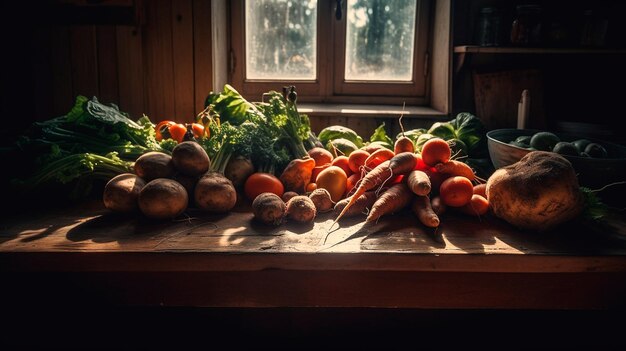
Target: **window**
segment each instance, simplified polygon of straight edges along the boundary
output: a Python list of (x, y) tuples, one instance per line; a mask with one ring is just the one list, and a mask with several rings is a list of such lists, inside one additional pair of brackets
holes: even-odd
[[(263, 92), (278, 89), (284, 85), (296, 85), (299, 101), (318, 102), (392, 103), (423, 104), (428, 102), (428, 78), (429, 0), (345, 0), (341, 1), (325, 0), (261, 0), (249, 1), (239, 0), (231, 2), (231, 41), (229, 81), (246, 97), (257, 100)], [(339, 2), (342, 9), (336, 10)]]

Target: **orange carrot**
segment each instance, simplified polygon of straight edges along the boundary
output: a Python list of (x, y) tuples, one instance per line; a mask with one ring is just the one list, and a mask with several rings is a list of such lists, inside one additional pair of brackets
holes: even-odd
[(451, 151), (450, 147), (446, 141), (441, 138), (433, 138), (425, 142), (422, 148), (421, 154), (423, 160), (426, 165), (433, 166), (439, 163), (447, 162), (451, 156)]
[(431, 190), (431, 183), (430, 179), (428, 175), (422, 171), (417, 170), (413, 170), (408, 174), (407, 179), (407, 184), (410, 190), (417, 195), (428, 195)]
[(398, 154), (402, 152), (411, 152), (411, 153), (415, 152), (415, 147), (413, 141), (409, 138), (405, 136), (401, 136), (395, 141), (394, 148), (394, 154)]
[(423, 160), (421, 154), (416, 154), (418, 153), (414, 154), (414, 155), (416, 159), (416, 165), (414, 169), (416, 170), (425, 171), (432, 168), (431, 167), (431, 166), (426, 165)]
[(482, 197), (487, 198), (486, 193), (486, 183), (480, 183), (482, 184), (478, 184), (473, 187), (473, 193), (479, 195), (484, 196)]
[(415, 167), (416, 160), (412, 153), (408, 152), (404, 152), (397, 155), (388, 161), (382, 163), (364, 176), (359, 184), (355, 193), (351, 196), (350, 201), (337, 217), (329, 229), (332, 228), (343, 215), (354, 203), (359, 197), (367, 191), (373, 189), (382, 184), (388, 179), (396, 175), (408, 173)]
[(353, 173), (358, 173), (361, 169), (365, 163), (365, 161), (370, 155), (367, 151), (359, 149), (354, 151), (348, 156), (349, 160), (348, 163), (349, 167)]
[(446, 211), (447, 210), (447, 206), (442, 202), (441, 198), (442, 197), (436, 196), (431, 199), (431, 207), (435, 213), (439, 216), (443, 215)]
[(471, 198), (470, 202), (463, 206), (458, 208), (462, 212), (466, 214), (477, 216), (483, 215), (487, 213), (489, 209), (489, 203), (487, 199), (480, 195), (474, 194)]
[[(369, 191), (357, 198), (353, 205), (344, 215), (344, 217), (350, 217), (358, 215), (366, 215), (369, 211), (376, 200), (377, 196), (375, 191)], [(347, 205), (351, 199), (345, 198), (336, 203), (333, 210), (335, 214), (339, 214)]]
[(402, 182), (392, 186), (380, 195), (380, 196), (372, 206), (371, 210), (365, 222), (376, 222), (381, 216), (399, 211), (410, 204), (411, 200), (414, 196), (412, 192), (409, 189), (406, 183)]
[(475, 175), (471, 167), (464, 163), (460, 161), (452, 160), (443, 163), (439, 163), (434, 166), (437, 171), (451, 176), (462, 176), (467, 178), (471, 181), (475, 180)]
[(461, 176), (453, 176), (442, 182), (440, 188), (440, 195), (443, 202), (445, 205), (453, 207), (460, 207), (470, 202), (473, 195), (473, 186), (470, 180)]
[(364, 167), (368, 171), (373, 169), (385, 161), (389, 160), (396, 155), (390, 150), (386, 148), (380, 148), (375, 151), (365, 160)]
[(417, 196), (414, 200), (411, 207), (413, 213), (417, 216), (421, 223), (428, 227), (434, 228), (438, 227), (440, 223), (440, 219), (431, 206), (431, 202), (428, 196)]

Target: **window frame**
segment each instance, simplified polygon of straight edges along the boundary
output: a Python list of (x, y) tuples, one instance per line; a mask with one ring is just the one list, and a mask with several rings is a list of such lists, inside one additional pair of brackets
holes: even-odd
[[(230, 32), (228, 66), (228, 81), (246, 98), (258, 100), (264, 92), (280, 89), (280, 85), (293, 85), (297, 87), (299, 101), (309, 102), (359, 103), (426, 105), (430, 102), (430, 71), (428, 67), (428, 57), (431, 46), (432, 30), (431, 23), (430, 0), (417, 0), (416, 35), (414, 48), (413, 79), (409, 82), (369, 82), (365, 83), (344, 81), (346, 16), (339, 21), (334, 18), (335, 2), (328, 0), (318, 0), (316, 80), (287, 80), (283, 81), (259, 79), (255, 80), (246, 80), (245, 75), (246, 66), (243, 62), (245, 58), (245, 0), (234, 0), (229, 2)], [(342, 13), (346, 13), (347, 1), (342, 1)], [(332, 44), (322, 38), (331, 38)]]

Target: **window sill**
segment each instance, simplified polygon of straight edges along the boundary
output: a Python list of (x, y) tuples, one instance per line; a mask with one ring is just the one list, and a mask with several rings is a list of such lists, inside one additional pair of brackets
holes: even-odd
[(401, 115), (405, 118), (413, 118), (436, 119), (449, 116), (447, 114), (430, 107), (418, 106), (406, 106), (406, 107), (391, 105), (346, 104), (324, 103), (298, 103), (298, 111), (305, 114), (317, 116), (350, 117), (379, 118), (384, 117), (393, 118), (397, 118)]

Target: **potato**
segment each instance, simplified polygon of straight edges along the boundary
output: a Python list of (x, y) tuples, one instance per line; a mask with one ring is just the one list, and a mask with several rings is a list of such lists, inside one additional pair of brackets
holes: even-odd
[(288, 192), (284, 192), (281, 198), (286, 203), (293, 197), (298, 196), (299, 194), (293, 191), (286, 191)]
[(236, 188), (242, 188), (247, 178), (255, 172), (255, 169), (252, 163), (248, 158), (242, 156), (238, 156), (230, 159), (224, 171), (224, 175), (230, 180)]
[(283, 200), (276, 194), (270, 192), (266, 192), (258, 195), (252, 202), (252, 209), (256, 220), (269, 225), (279, 225), (282, 221), (286, 210), (286, 206)]
[(136, 211), (138, 208), (138, 195), (146, 183), (143, 179), (134, 174), (129, 173), (125, 173), (116, 176), (109, 181), (105, 186), (103, 194), (103, 201), (106, 208), (116, 212), (124, 212), (124, 213)]
[(172, 161), (176, 170), (184, 174), (192, 176), (198, 176), (207, 172), (210, 166), (210, 160), (208, 155), (204, 149), (195, 141), (185, 141), (175, 146), (172, 152)]
[(316, 209), (315, 205), (312, 200), (308, 197), (304, 195), (299, 195), (294, 197), (289, 200), (286, 206), (286, 217), (293, 220), (297, 222), (306, 223), (312, 222), (316, 216)]
[(149, 218), (160, 219), (170, 219), (178, 216), (184, 212), (188, 205), (188, 195), (184, 187), (179, 183), (171, 179), (161, 178), (148, 182), (143, 188), (139, 194), (138, 201), (139, 207), (142, 213)]
[(235, 207), (237, 200), (237, 193), (231, 181), (222, 174), (217, 172), (209, 172), (200, 178), (196, 186), (194, 194), (195, 203), (199, 208), (209, 212), (218, 213), (222, 213), (230, 211)]
[(534, 151), (529, 153), (517, 162), (509, 166), (499, 169), (491, 175), (487, 182), (486, 191), (487, 198), (494, 214), (519, 228), (543, 231), (550, 229), (581, 214), (584, 208), (584, 202), (576, 174), (570, 162), (558, 154), (552, 152)]
[(200, 178), (199, 176), (191, 176), (178, 172), (171, 178), (181, 184), (185, 189), (186, 190), (188, 195), (193, 195), (194, 193), (195, 187), (197, 183)]
[(148, 182), (154, 179), (161, 178), (170, 178), (174, 175), (175, 171), (171, 156), (161, 152), (147, 152), (139, 157), (134, 164), (134, 170), (136, 175)]
[(318, 188), (309, 194), (309, 197), (315, 205), (317, 212), (322, 213), (327, 212), (333, 209), (335, 202), (332, 201), (330, 193), (326, 189), (322, 188)]

